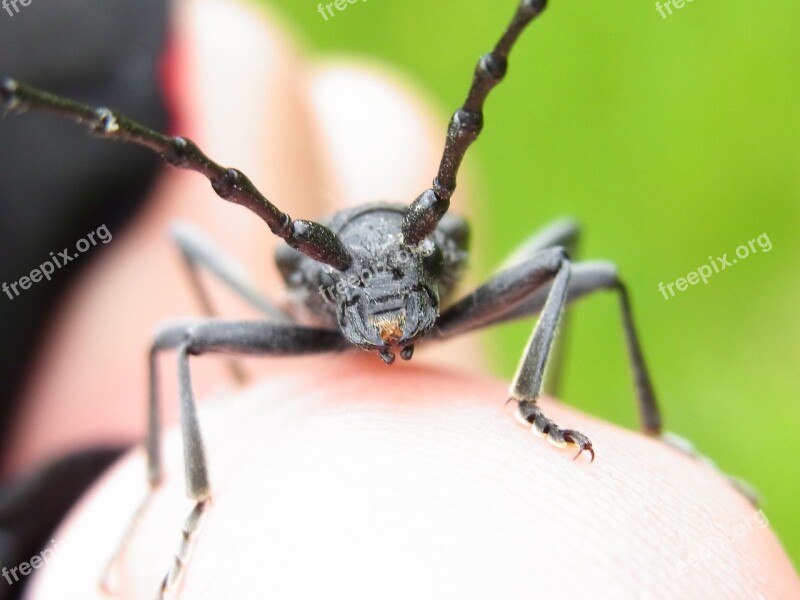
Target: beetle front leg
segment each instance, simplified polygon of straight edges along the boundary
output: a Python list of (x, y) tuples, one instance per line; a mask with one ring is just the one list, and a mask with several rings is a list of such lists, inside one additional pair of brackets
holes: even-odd
[(561, 262), (552, 283), (550, 291), (537, 323), (527, 345), (510, 388), (510, 400), (517, 403), (517, 416), (521, 421), (530, 425), (534, 434), (546, 438), (553, 446), (562, 447), (572, 443), (579, 448), (576, 458), (584, 451), (589, 452), (593, 461), (594, 453), (590, 439), (580, 432), (570, 429), (563, 429), (546, 416), (536, 402), (541, 394), (545, 370), (561, 314), (565, 305), (571, 270), (571, 263), (564, 257)]
[(103, 586), (108, 589), (109, 576), (118, 562), (154, 490), (162, 479), (158, 390), (156, 354), (169, 349), (177, 349), (180, 403), (180, 417), (187, 496), (196, 503), (182, 527), (180, 543), (172, 564), (160, 587), (159, 598), (165, 598), (178, 588), (203, 519), (211, 504), (211, 489), (189, 369), (189, 356), (211, 353), (225, 353), (284, 356), (320, 353), (342, 350), (351, 346), (338, 331), (310, 328), (290, 323), (267, 321), (238, 321), (215, 319), (195, 319), (173, 323), (162, 328), (157, 335), (150, 352), (151, 379), (148, 411), (147, 458), (147, 471), (150, 488), (147, 498), (135, 515), (118, 550), (104, 575)]
[[(516, 249), (500, 266), (500, 270), (512, 267), (528, 259), (546, 249), (554, 247), (563, 247), (573, 261), (577, 260), (578, 256), (580, 233), (580, 225), (572, 218), (563, 218), (549, 224)], [(560, 317), (559, 328), (559, 334), (556, 339), (548, 362), (545, 392), (556, 397), (560, 397), (561, 382), (563, 378), (563, 367), (566, 355), (566, 347), (570, 329), (569, 311), (565, 309)]]
[(293, 324), (262, 321), (233, 321), (213, 319), (193, 325), (183, 331), (177, 330), (166, 333), (167, 342), (178, 344), (179, 383), (181, 414), (181, 429), (184, 451), (185, 478), (187, 496), (196, 502), (183, 527), (181, 541), (173, 563), (161, 586), (159, 599), (170, 597), (172, 592), (177, 589), (185, 572), (189, 557), (204, 516), (210, 506), (211, 494), (204, 449), (201, 437), (189, 367), (189, 357), (209, 353), (235, 353), (255, 355), (296, 355), (320, 353), (341, 350), (350, 346), (339, 332), (305, 327)]
[(518, 417), (531, 426), (532, 430), (556, 446), (574, 444), (580, 449), (579, 454), (586, 450), (594, 457), (591, 441), (584, 435), (571, 429), (563, 429), (546, 417), (536, 403), (541, 394), (544, 375), (562, 311), (566, 301), (571, 271), (571, 264), (563, 247), (550, 247), (530, 256), (520, 263), (502, 271), (472, 293), (445, 311), (437, 322), (439, 335), (447, 337), (489, 324), (524, 304), (527, 299), (549, 286), (548, 294), (536, 326), (527, 345), (510, 389), (510, 400), (518, 404)]

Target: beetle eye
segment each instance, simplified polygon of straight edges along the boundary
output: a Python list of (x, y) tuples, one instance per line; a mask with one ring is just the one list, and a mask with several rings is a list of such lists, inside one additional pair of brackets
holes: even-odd
[(433, 278), (437, 278), (444, 272), (444, 257), (441, 248), (437, 245), (435, 245), (431, 253), (423, 257), (423, 265), (427, 273)]

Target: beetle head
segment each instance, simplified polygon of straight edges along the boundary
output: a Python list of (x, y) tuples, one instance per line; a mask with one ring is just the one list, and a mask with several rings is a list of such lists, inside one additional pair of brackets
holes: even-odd
[(413, 351), (413, 342), (432, 328), (438, 316), (439, 298), (436, 280), (441, 274), (444, 262), (441, 249), (428, 239), (415, 246), (404, 245), (400, 236), (390, 236), (377, 247), (349, 248), (353, 260), (349, 268), (340, 272), (327, 266), (321, 271), (320, 284), (337, 306), (337, 317), (342, 333), (354, 344), (366, 349), (377, 350), (386, 364), (394, 361), (394, 351), (399, 350), (402, 358), (409, 359)]

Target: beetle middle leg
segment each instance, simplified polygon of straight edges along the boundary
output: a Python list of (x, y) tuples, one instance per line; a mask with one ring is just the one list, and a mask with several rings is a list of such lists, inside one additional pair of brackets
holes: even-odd
[[(150, 352), (150, 395), (148, 407), (148, 428), (146, 445), (148, 481), (150, 486), (148, 499), (162, 478), (158, 389), (157, 355), (164, 350), (177, 349), (178, 359), (180, 407), (180, 423), (183, 442), (185, 477), (187, 496), (196, 503), (183, 527), (181, 541), (173, 563), (162, 584), (159, 598), (175, 589), (184, 573), (193, 542), (210, 503), (211, 491), (189, 368), (189, 357), (212, 352), (283, 356), (319, 353), (342, 350), (351, 346), (338, 331), (312, 328), (289, 323), (211, 319), (197, 319), (168, 324), (158, 332)], [(143, 509), (139, 508), (125, 536), (130, 536)], [(117, 561), (127, 542), (124, 538), (117, 555), (112, 560), (112, 564)]]
[[(269, 319), (281, 322), (287, 322), (291, 319), (277, 306), (266, 297), (243, 265), (216, 244), (199, 229), (187, 222), (178, 222), (173, 224), (170, 231), (171, 238), (178, 247), (186, 269), (190, 284), (205, 316), (218, 316), (200, 274), (201, 270), (206, 270), (234, 293)], [(246, 373), (240, 363), (233, 358), (228, 361), (228, 366), (235, 382), (242, 384), (246, 381)]]
[(193, 290), (198, 298), (202, 309), (209, 316), (217, 316), (205, 288), (201, 284), (199, 273), (201, 268), (207, 270), (224, 284), (229, 289), (267, 317), (277, 321), (290, 321), (289, 317), (263, 294), (251, 276), (241, 264), (211, 240), (196, 227), (186, 222), (177, 222), (172, 225), (170, 233), (181, 254), (188, 271)]

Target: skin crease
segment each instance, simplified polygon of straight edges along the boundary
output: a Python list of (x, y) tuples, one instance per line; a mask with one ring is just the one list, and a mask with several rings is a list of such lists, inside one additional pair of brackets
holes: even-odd
[[(591, 437), (598, 455), (594, 464), (553, 448), (513, 421), (505, 384), (480, 374), (482, 362), (474, 341), (469, 338), (421, 352), (410, 364), (382, 365), (376, 356), (354, 351), (342, 355), (244, 362), (256, 383), (242, 390), (219, 389), (228, 378), (223, 360), (204, 357), (191, 362), (215, 496), (178, 597), (185, 598), (468, 598), (593, 597), (628, 598), (800, 598), (800, 582), (764, 517), (710, 468), (654, 440), (596, 420), (544, 398), (541, 403), (550, 417)], [(427, 185), (441, 150), (444, 126), (402, 87), (369, 69), (336, 63), (314, 66), (302, 61), (286, 34), (249, 8), (215, 0), (186, 0), (178, 6), (177, 51), (184, 67), (178, 86), (184, 130), (218, 161), (238, 166), (277, 203), (291, 198), (291, 215), (314, 218), (333, 206), (379, 198), (413, 199)], [(146, 209), (125, 235), (118, 235), (75, 289), (41, 355), (3, 468), (16, 472), (67, 448), (109, 440), (141, 438), (146, 378), (143, 356), (154, 324), (194, 306), (186, 280), (164, 234), (170, 220), (187, 216), (256, 273), (266, 290), (280, 289), (270, 262), (275, 242), (256, 218), (215, 198), (200, 175), (167, 170)], [(96, 582), (146, 488), (143, 452), (138, 448), (93, 488), (53, 537), (54, 559), (36, 574), (28, 599), (101, 598)], [(179, 433), (172, 428), (165, 437), (165, 477), (114, 574), (118, 597), (152, 599), (178, 545), (180, 527), (192, 504), (184, 497)], [(161, 362), (164, 417), (174, 423), (177, 400), (174, 354), (168, 353)], [(247, 83), (235, 97), (216, 91), (221, 74)], [(236, 301), (220, 296), (222, 315), (251, 315)], [(393, 143), (378, 145), (377, 124), (387, 128)], [(431, 366), (447, 354), (458, 367)], [(159, 274), (157, 293), (152, 293), (153, 272)]]

